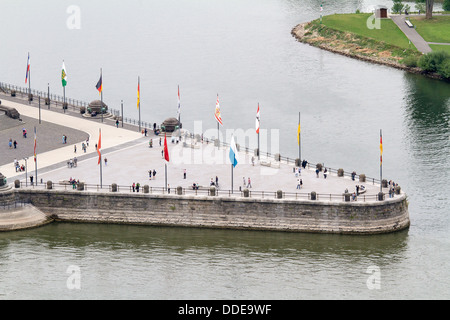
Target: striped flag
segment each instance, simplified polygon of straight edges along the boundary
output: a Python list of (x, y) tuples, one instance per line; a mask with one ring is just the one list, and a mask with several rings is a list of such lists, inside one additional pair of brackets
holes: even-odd
[(220, 107), (218, 94), (217, 93), (217, 98), (215, 110), (215, 118), (219, 124), (220, 123), (222, 126), (223, 124), (220, 111)]
[(229, 157), (230, 161), (233, 166), (234, 169), (238, 163), (238, 155), (234, 136), (232, 136), (231, 139), (230, 149), (229, 153)]
[(380, 129), (380, 167), (382, 164), (382, 156), (383, 152), (382, 137), (382, 133)]
[(36, 138), (37, 136), (36, 127), (34, 127), (34, 162), (38, 161), (37, 160), (37, 155), (36, 151), (37, 143), (37, 138)]
[(137, 109), (141, 108), (140, 107), (140, 79), (138, 78), (137, 96)]
[(260, 107), (258, 102), (258, 107), (256, 117), (256, 133), (259, 134), (260, 128)]
[(63, 60), (62, 70), (61, 75), (62, 85), (64, 88), (67, 84), (67, 79), (66, 68)]
[(30, 56), (28, 52), (27, 68), (26, 73), (25, 85), (28, 81), (28, 80), (30, 72)]
[(102, 83), (102, 73), (100, 77), (100, 78), (96, 86), (96, 88), (99, 92), (100, 94), (102, 91), (102, 86), (103, 88)]
[(100, 165), (101, 161), (101, 129), (99, 129), (99, 139), (97, 147), (97, 152), (99, 156), (98, 161), (98, 165)]

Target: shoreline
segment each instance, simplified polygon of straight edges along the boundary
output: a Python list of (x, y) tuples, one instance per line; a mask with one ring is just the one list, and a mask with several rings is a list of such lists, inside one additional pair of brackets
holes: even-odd
[[(318, 38), (322, 38), (317, 33), (306, 31), (306, 26), (313, 22), (306, 22), (296, 25), (291, 31), (291, 35), (298, 41), (302, 43), (308, 44), (314, 47), (351, 58), (359, 60), (387, 66), (411, 73), (420, 75), (439, 80), (444, 80), (440, 75), (433, 73), (426, 73), (421, 68), (415, 67), (408, 67), (405, 65), (388, 60), (382, 57), (371, 57), (353, 52), (350, 47), (354, 44), (347, 43), (346, 46), (339, 48), (333, 47), (328, 44), (317, 41)], [(338, 32), (340, 32), (330, 28), (327, 29)], [(345, 32), (350, 34), (352, 32)]]

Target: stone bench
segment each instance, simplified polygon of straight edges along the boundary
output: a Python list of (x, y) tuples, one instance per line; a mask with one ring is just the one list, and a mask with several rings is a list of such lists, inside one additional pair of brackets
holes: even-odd
[(260, 163), (263, 167), (264, 166), (275, 168), (280, 168), (280, 162), (276, 161), (275, 162), (265, 161), (260, 161)]
[(406, 25), (410, 28), (413, 28), (414, 26), (409, 20), (405, 20)]

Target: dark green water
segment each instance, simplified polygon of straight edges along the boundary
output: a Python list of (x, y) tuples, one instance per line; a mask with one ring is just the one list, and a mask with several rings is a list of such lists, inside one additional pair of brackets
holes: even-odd
[[(363, 172), (372, 177), (379, 176), (379, 129), (383, 130), (383, 176), (398, 182), (408, 195), (411, 228), (407, 231), (389, 235), (355, 237), (351, 236), (96, 225), (53, 224), (42, 228), (0, 235), (0, 299), (102, 299), (419, 299), (449, 299), (450, 195), (447, 186), (450, 176), (450, 84), (380, 66), (354, 60), (298, 43), (290, 36), (290, 29), (299, 23), (317, 18), (320, 1), (257, 0), (245, 1), (199, 1), (130, 1), (124, 2), (80, 1), (81, 30), (69, 30), (66, 25), (68, 1), (5, 1), (2, 8), (5, 18), (0, 23), (10, 31), (3, 34), (0, 55), (0, 80), (23, 86), (27, 52), (32, 52), (33, 87), (63, 93), (60, 84), (61, 61), (65, 60), (69, 81), (66, 95), (88, 101), (99, 98), (95, 88), (101, 66), (103, 71), (105, 101), (117, 109), (123, 99), (129, 117), (138, 118), (135, 102), (137, 76), (141, 75), (141, 108), (144, 121), (159, 122), (176, 114), (178, 84), (181, 90), (182, 116), (184, 127), (193, 129), (195, 121), (201, 121), (204, 130), (215, 129), (213, 116), (216, 94), (220, 95), (224, 129), (253, 129), (257, 103), (261, 105), (262, 128), (278, 130), (280, 140), (270, 146), (286, 156), (295, 157), (297, 153), (296, 138), (298, 111), (302, 118), (302, 155), (312, 163), (323, 162), (328, 166)], [(384, 1), (339, 1), (325, 6), (325, 13), (363, 11)], [(80, 289), (70, 289), (68, 267), (78, 270)], [(378, 271), (378, 288), (367, 284), (374, 268)]]

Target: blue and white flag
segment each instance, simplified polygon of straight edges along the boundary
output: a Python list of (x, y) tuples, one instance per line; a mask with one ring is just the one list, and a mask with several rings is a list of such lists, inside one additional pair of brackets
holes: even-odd
[(231, 137), (230, 151), (229, 155), (230, 161), (234, 168), (238, 163), (238, 155), (236, 146), (234, 136)]

